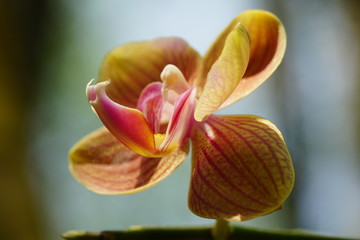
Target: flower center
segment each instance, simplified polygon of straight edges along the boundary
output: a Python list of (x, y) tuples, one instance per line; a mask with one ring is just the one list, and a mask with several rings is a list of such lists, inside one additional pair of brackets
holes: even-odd
[(162, 81), (162, 94), (165, 102), (167, 101), (173, 104), (179, 96), (179, 95), (183, 93), (190, 88), (184, 76), (180, 70), (175, 65), (169, 64), (167, 65), (166, 65), (161, 74), (160, 77)]
[(154, 133), (154, 138), (156, 149), (160, 150), (176, 148), (185, 138), (191, 126), (196, 99), (195, 87), (191, 88), (190, 87), (181, 71), (175, 66), (170, 64), (165, 67), (160, 76), (162, 82), (154, 82), (147, 85), (142, 92), (138, 101), (137, 107), (143, 114), (147, 120), (150, 127)]

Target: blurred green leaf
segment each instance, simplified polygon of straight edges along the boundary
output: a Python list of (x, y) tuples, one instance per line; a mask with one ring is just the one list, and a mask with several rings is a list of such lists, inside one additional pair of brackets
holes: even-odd
[[(167, 239), (182, 240), (188, 239), (195, 240), (205, 240), (213, 239), (211, 232), (212, 227), (171, 227), (167, 228), (163, 227), (140, 227), (131, 227), (129, 230), (117, 231), (87, 232), (81, 231), (70, 231), (63, 234), (62, 237), (67, 240), (121, 240), (119, 239), (133, 240), (152, 239), (163, 240)], [(357, 240), (352, 238), (342, 238), (318, 235), (300, 230), (278, 230), (262, 229), (246, 227), (232, 226), (232, 233), (227, 240), (234, 240), (238, 239), (245, 240), (318, 240)]]

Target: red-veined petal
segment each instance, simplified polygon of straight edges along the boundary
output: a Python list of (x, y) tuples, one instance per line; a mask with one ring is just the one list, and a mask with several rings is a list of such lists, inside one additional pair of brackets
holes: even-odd
[(159, 82), (153, 82), (146, 86), (142, 92), (140, 96), (138, 101), (137, 108), (143, 113), (147, 120), (150, 127), (155, 134), (160, 132), (161, 120), (166, 118), (162, 118), (163, 111), (164, 107), (164, 102), (162, 92), (162, 84)]
[(204, 87), (195, 110), (194, 118), (198, 121), (202, 121), (210, 114), (218, 109), (233, 92), (238, 85), (244, 74), (249, 61), (250, 49), (250, 40), (246, 30), (241, 24), (237, 24), (228, 34), (221, 49), (221, 52), (209, 70)]
[(151, 82), (160, 81), (160, 75), (166, 65), (171, 64), (177, 66), (184, 75), (186, 79), (191, 85), (198, 76), (201, 65), (201, 59), (198, 53), (187, 44), (184, 40), (176, 38), (160, 38), (152, 41), (130, 43), (121, 46), (111, 51), (105, 58), (100, 70), (99, 81), (104, 81), (111, 80), (108, 91), (109, 96), (116, 102), (122, 105), (130, 107), (136, 107), (137, 101), (142, 90)]
[(234, 221), (241, 221), (250, 219), (270, 213), (280, 208), (292, 189), (294, 182), (294, 172), (290, 156), (280, 131), (270, 121), (254, 116), (220, 116), (212, 115), (205, 121), (194, 126), (191, 137), (193, 145), (191, 181), (189, 195), (189, 206), (190, 210), (201, 217)]
[(166, 177), (178, 167), (186, 158), (188, 151), (188, 144), (184, 144), (181, 149), (169, 155), (162, 158), (146, 158), (131, 151), (123, 145), (105, 128), (101, 128), (88, 135), (78, 142), (70, 151), (70, 169), (75, 178), (89, 189), (95, 192), (103, 194), (124, 194), (135, 193), (146, 189), (156, 184)]
[(181, 94), (175, 103), (173, 112), (170, 119), (166, 132), (166, 136), (160, 146), (159, 150), (164, 151), (171, 151), (178, 148), (185, 141), (188, 136), (188, 134), (191, 129), (193, 125), (193, 115), (196, 102), (196, 91), (195, 87), (188, 89), (185, 93)]

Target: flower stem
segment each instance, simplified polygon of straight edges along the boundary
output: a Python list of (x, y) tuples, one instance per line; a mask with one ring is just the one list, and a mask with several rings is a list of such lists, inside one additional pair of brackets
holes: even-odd
[(211, 232), (214, 239), (215, 240), (227, 240), (231, 234), (232, 230), (228, 221), (222, 220), (216, 220), (216, 222)]
[[(62, 235), (63, 239), (70, 240), (125, 240), (146, 240), (150, 239), (165, 240), (173, 239), (174, 240), (214, 240), (214, 235), (212, 235), (213, 229), (215, 227), (133, 227), (128, 230), (114, 231), (91, 232), (77, 231), (71, 231), (67, 232)], [(231, 228), (231, 235), (228, 236), (228, 240), (357, 240), (354, 238), (341, 238), (317, 235), (299, 230), (283, 230), (261, 229), (234, 225)], [(225, 223), (216, 223), (219, 224), (227, 224)]]

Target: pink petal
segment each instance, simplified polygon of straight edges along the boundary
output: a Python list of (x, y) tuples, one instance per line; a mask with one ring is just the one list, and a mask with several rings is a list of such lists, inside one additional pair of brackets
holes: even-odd
[(155, 145), (154, 134), (143, 114), (137, 109), (129, 108), (116, 103), (109, 98), (106, 93), (106, 87), (109, 83), (108, 81), (99, 83), (96, 85), (87, 87), (87, 95), (90, 103), (103, 123), (112, 134), (124, 145), (135, 152), (144, 156), (155, 157), (157, 152)]
[(294, 182), (294, 172), (290, 156), (280, 131), (270, 121), (254, 116), (212, 116), (204, 122), (196, 124), (191, 136), (193, 145), (191, 182), (189, 197), (189, 206), (190, 210), (201, 217), (234, 221), (243, 221), (267, 214), (279, 209), (292, 190)]
[(150, 84), (143, 90), (143, 91), (140, 96), (138, 101), (137, 108), (138, 109), (143, 113), (148, 122), (150, 127), (154, 133), (160, 133), (160, 127), (162, 116), (164, 106), (164, 102), (162, 92), (162, 84), (159, 82), (155, 82)]
[(179, 150), (163, 158), (150, 158), (144, 157), (133, 152), (128, 149), (123, 145), (105, 128), (101, 128), (85, 137), (74, 146), (70, 152), (70, 169), (75, 178), (81, 183), (91, 190), (98, 193), (105, 194), (126, 194), (138, 192), (148, 188), (156, 184), (166, 177), (178, 167), (186, 158), (188, 151), (188, 144), (186, 144)]
[(170, 151), (173, 149), (177, 149), (187, 138), (189, 132), (193, 125), (193, 114), (196, 103), (196, 92), (195, 88), (191, 88), (179, 96), (174, 106), (174, 110), (172, 114), (171, 118), (166, 131), (166, 136), (159, 149), (161, 151)]

